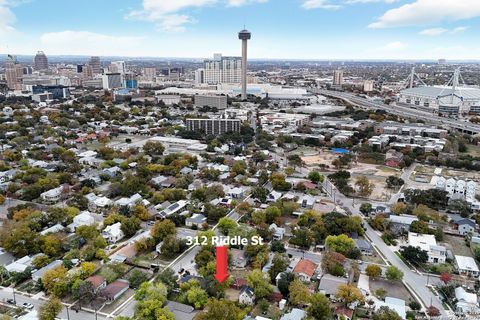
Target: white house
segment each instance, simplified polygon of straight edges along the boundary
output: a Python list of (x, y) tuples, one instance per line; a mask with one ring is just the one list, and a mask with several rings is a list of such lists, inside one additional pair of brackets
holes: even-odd
[(253, 289), (247, 286), (243, 286), (240, 292), (238, 300), (240, 304), (249, 305), (253, 305), (255, 300), (255, 295)]
[(282, 240), (284, 236), (285, 232), (285, 228), (278, 227), (275, 223), (273, 223), (269, 226), (269, 230), (273, 233), (273, 240)]
[(85, 196), (87, 198), (88, 202), (88, 207), (90, 211), (97, 212), (104, 210), (110, 207), (113, 203), (110, 199), (104, 196), (98, 196), (93, 193), (90, 193)]
[(455, 267), (460, 274), (477, 277), (480, 273), (479, 269), (474, 259), (471, 257), (456, 255), (455, 256)]
[(455, 297), (457, 301), (456, 306), (456, 312), (464, 314), (474, 313), (479, 314), (480, 310), (478, 306), (477, 294), (473, 293), (466, 292), (464, 288), (460, 286), (460, 287), (455, 288)]
[(276, 191), (272, 191), (268, 194), (266, 202), (275, 202), (281, 198), (282, 197), (282, 193)]
[(309, 209), (313, 208), (314, 204), (315, 204), (316, 198), (313, 196), (306, 194), (307, 195), (303, 195), (297, 202), (302, 208), (309, 208)]
[(142, 196), (139, 194), (137, 193), (133, 195), (127, 198), (128, 197), (123, 197), (117, 200), (116, 200), (114, 204), (119, 207), (132, 207), (141, 202), (142, 200)]
[(61, 198), (61, 197), (64, 192), (64, 188), (63, 186), (59, 186), (59, 187), (52, 189), (42, 193), (41, 194), (40, 196), (43, 201), (49, 203), (54, 203), (58, 202)]
[(121, 229), (121, 224), (122, 223), (118, 222), (114, 224), (107, 226), (102, 232), (102, 236), (110, 243), (115, 243), (124, 238), (125, 235)]
[(76, 228), (80, 227), (81, 226), (90, 226), (95, 224), (95, 219), (91, 214), (91, 213), (87, 211), (83, 211), (73, 218), (73, 221), (68, 227), (71, 232), (75, 232)]
[(412, 233), (414, 232), (408, 232), (408, 244), (414, 247), (418, 247), (428, 253), (428, 263), (445, 263), (446, 259), (446, 248), (442, 246), (438, 246), (435, 239), (435, 235)]
[(239, 199), (243, 198), (244, 194), (244, 189), (241, 187), (233, 187), (235, 188), (231, 188), (225, 192), (226, 196), (233, 199)]

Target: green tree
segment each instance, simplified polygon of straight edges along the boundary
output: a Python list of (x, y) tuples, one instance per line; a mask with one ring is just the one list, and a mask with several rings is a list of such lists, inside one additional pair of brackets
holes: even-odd
[(149, 277), (147, 273), (142, 271), (138, 269), (134, 269), (130, 274), (128, 278), (129, 284), (130, 282), (130, 287), (134, 288), (138, 288), (141, 284), (147, 281)]
[(166, 236), (171, 235), (176, 235), (176, 228), (175, 223), (168, 219), (166, 219), (159, 221), (155, 222), (155, 223), (150, 232), (151, 236), (157, 241), (159, 241), (163, 240)]
[(306, 311), (309, 316), (316, 320), (328, 320), (332, 318), (332, 310), (330, 302), (328, 298), (324, 294), (318, 293), (314, 293), (310, 298), (310, 303)]
[(326, 246), (331, 250), (342, 254), (344, 255), (348, 255), (351, 251), (355, 249), (356, 247), (355, 241), (351, 238), (344, 234), (341, 234), (337, 236), (332, 235), (328, 236), (325, 241)]
[(362, 203), (360, 207), (360, 212), (365, 215), (367, 216), (371, 213), (372, 209), (372, 204), (370, 203)]
[(215, 299), (211, 299), (207, 304), (204, 312), (200, 313), (196, 318), (198, 320), (241, 320), (245, 317), (245, 312), (237, 306), (234, 302), (222, 299), (219, 300)]
[(257, 300), (268, 296), (274, 291), (270, 283), (268, 274), (264, 273), (260, 269), (256, 269), (247, 274), (247, 282), (249, 286), (253, 289)]
[(294, 281), (290, 283), (289, 288), (289, 294), (290, 292), (289, 299), (290, 303), (297, 306), (302, 306), (306, 304), (310, 295), (310, 292), (307, 286), (300, 281), (299, 279), (295, 279)]
[(403, 273), (401, 270), (394, 266), (389, 266), (386, 270), (385, 275), (388, 280), (393, 281), (401, 281), (403, 278)]
[(278, 274), (284, 271), (285, 271), (289, 264), (289, 258), (285, 254), (281, 254), (277, 253), (278, 254), (275, 254), (272, 260), (272, 263), (271, 267), (268, 272), (270, 276), (271, 282), (274, 283), (276, 278)]
[(219, 221), (218, 223), (218, 227), (220, 231), (221, 231), (223, 235), (228, 235), (230, 231), (236, 228), (237, 226), (237, 225), (236, 221), (230, 218), (226, 217), (222, 217)]
[(382, 306), (374, 313), (373, 320), (400, 320), (402, 319), (395, 310), (393, 310), (385, 306)]
[(144, 153), (150, 156), (155, 159), (162, 155), (165, 149), (163, 145), (159, 142), (155, 141), (147, 141), (143, 147), (143, 149)]
[(311, 171), (308, 175), (308, 178), (311, 182), (316, 183), (322, 183), (324, 179), (324, 175), (323, 177), (319, 172), (315, 171)]
[(253, 188), (251, 192), (253, 198), (260, 200), (261, 202), (265, 202), (269, 193), (267, 189), (261, 186), (257, 186)]
[(52, 320), (56, 319), (56, 316), (60, 313), (63, 308), (63, 305), (59, 299), (55, 297), (52, 297), (40, 307), (39, 312), (39, 319), (42, 320)]
[(283, 296), (288, 296), (289, 292), (289, 288), (290, 284), (295, 278), (294, 274), (290, 272), (283, 272), (281, 275), (279, 280), (278, 281), (278, 287)]
[(163, 242), (161, 248), (161, 252), (163, 256), (167, 258), (171, 258), (175, 256), (180, 250), (180, 244), (177, 238), (173, 235), (169, 235), (163, 239)]
[(428, 252), (418, 247), (410, 246), (402, 246), (400, 250), (400, 254), (408, 261), (412, 264), (416, 266), (419, 266), (428, 262)]

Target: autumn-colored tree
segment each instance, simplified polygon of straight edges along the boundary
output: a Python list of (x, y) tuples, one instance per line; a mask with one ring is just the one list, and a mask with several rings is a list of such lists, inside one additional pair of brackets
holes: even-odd
[(290, 283), (289, 288), (289, 294), (290, 292), (289, 299), (290, 303), (297, 306), (302, 306), (307, 304), (309, 296), (310, 296), (310, 292), (307, 286), (300, 281), (299, 279), (296, 279)]
[(345, 306), (347, 306), (352, 303), (355, 302), (360, 302), (360, 303), (364, 301), (364, 297), (361, 291), (356, 287), (351, 285), (345, 284), (340, 284), (337, 289), (336, 297), (344, 302)]
[(63, 306), (61, 302), (58, 298), (54, 297), (52, 297), (49, 301), (45, 302), (40, 308), (39, 313), (39, 319), (42, 320), (54, 320), (63, 308)]
[(366, 267), (365, 271), (368, 276), (372, 278), (376, 278), (382, 275), (382, 270), (380, 266), (373, 264), (371, 264)]
[(453, 278), (453, 276), (451, 274), (447, 273), (441, 273), (440, 278), (440, 280), (446, 284), (452, 280)]

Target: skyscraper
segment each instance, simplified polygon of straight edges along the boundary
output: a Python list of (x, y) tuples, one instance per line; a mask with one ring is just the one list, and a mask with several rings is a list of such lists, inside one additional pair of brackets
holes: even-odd
[(336, 86), (342, 86), (343, 84), (343, 70), (336, 70), (334, 71), (333, 80), (333, 85)]
[(242, 40), (242, 96), (242, 100), (246, 100), (247, 98), (247, 43), (251, 38), (251, 33), (248, 31), (244, 29), (244, 30), (240, 31), (238, 35), (239, 39)]
[(126, 73), (126, 66), (125, 61), (112, 61), (110, 66), (109, 67), (109, 71), (112, 73), (118, 73), (122, 74), (122, 75)]
[(108, 90), (120, 88), (122, 87), (122, 77), (120, 73), (106, 73), (108, 74), (104, 74), (102, 78), (103, 88)]
[(48, 68), (48, 59), (44, 52), (42, 51), (38, 51), (34, 58), (34, 69), (37, 70), (47, 70)]
[(214, 60), (204, 60), (204, 83), (212, 84), (227, 83), (240, 83), (241, 79), (241, 58), (237, 57), (224, 57), (216, 53)]
[(92, 72), (94, 75), (97, 74), (101, 74), (102, 72), (100, 57), (96, 56), (92, 56), (90, 59), (89, 64), (92, 70)]
[(8, 55), (5, 62), (5, 74), (8, 88), (14, 90), (21, 90), (22, 88), (22, 84), (23, 68), (17, 61), (16, 56), (10, 55)]

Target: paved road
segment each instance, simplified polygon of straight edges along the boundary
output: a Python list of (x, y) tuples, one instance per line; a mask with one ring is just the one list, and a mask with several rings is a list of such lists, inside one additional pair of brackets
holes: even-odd
[[(401, 270), (404, 274), (404, 281), (416, 294), (418, 299), (420, 299), (424, 306), (428, 306), (432, 305), (440, 310), (442, 315), (441, 319), (452, 319), (444, 309), (440, 300), (436, 295), (431, 292), (427, 286), (428, 281), (430, 285), (435, 279), (429, 278), (412, 270), (389, 248), (375, 231), (369, 225), (365, 223), (366, 231), (366, 235), (372, 242), (387, 261)], [(359, 206), (354, 207), (352, 204), (352, 199), (345, 196), (336, 190), (334, 185), (325, 178), (324, 189), (331, 195), (331, 190), (336, 191), (336, 201), (341, 204), (342, 207), (347, 207), (353, 215), (362, 216), (358, 209)]]
[[(69, 320), (89, 320), (93, 319), (104, 320), (108, 318), (98, 313), (96, 318), (95, 315), (96, 314), (85, 311), (74, 312), (73, 310), (69, 310)], [(24, 302), (30, 303), (35, 306), (35, 310), (38, 312), (41, 305), (45, 303), (45, 301), (33, 298), (18, 294), (15, 295), (17, 306), (21, 306)], [(8, 299), (13, 299), (13, 294), (10, 288), (6, 288), (0, 291), (0, 301), (4, 302)], [(68, 319), (67, 312), (65, 307), (57, 317), (63, 319)]]
[(375, 103), (351, 93), (334, 91), (319, 89), (309, 89), (314, 94), (318, 94), (340, 99), (344, 100), (364, 108), (375, 110), (383, 110), (387, 112), (398, 116), (423, 120), (428, 123), (455, 129), (460, 130), (463, 132), (477, 134), (475, 133), (480, 133), (480, 125), (475, 124), (450, 118), (441, 117), (430, 112), (423, 111), (415, 108), (407, 107), (400, 105), (391, 106), (383, 103)]
[[(165, 269), (169, 268), (178, 273), (182, 269), (188, 270), (192, 274), (196, 274), (196, 270), (194, 264), (194, 259), (197, 254), (201, 248), (198, 244), (191, 247), (184, 253), (176, 259), (169, 265)], [(134, 313), (135, 303), (136, 303), (132, 296), (108, 316), (111, 317), (118, 315), (127, 316), (132, 316)], [(240, 220), (241, 216), (233, 208), (226, 216), (236, 221)], [(217, 229), (218, 224), (213, 227), (213, 231)], [(243, 200), (246, 201), (251, 196), (249, 195)], [(268, 190), (272, 186), (265, 185)], [(189, 233), (184, 230), (182, 232), (185, 234)]]

